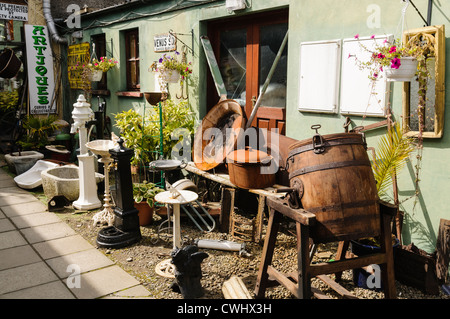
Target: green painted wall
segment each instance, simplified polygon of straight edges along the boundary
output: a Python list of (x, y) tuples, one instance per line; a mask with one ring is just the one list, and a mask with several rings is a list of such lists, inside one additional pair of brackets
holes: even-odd
[[(119, 11), (111, 11), (93, 15), (83, 16), (84, 41), (89, 41), (91, 35), (105, 33), (108, 44), (107, 50), (122, 62), (122, 66), (108, 74), (108, 88), (112, 94), (107, 100), (109, 113), (116, 113), (131, 107), (142, 107), (146, 103), (144, 98), (117, 97), (114, 92), (124, 90), (124, 55), (122, 31), (138, 27), (140, 36), (141, 76), (141, 92), (152, 91), (154, 87), (154, 74), (148, 71), (148, 67), (159, 58), (160, 54), (153, 52), (153, 36), (171, 30), (176, 33), (187, 34), (193, 31), (193, 41), (190, 35), (179, 35), (179, 38), (194, 50), (194, 55), (188, 52), (188, 60), (193, 62), (193, 81), (189, 87), (189, 102), (200, 118), (206, 114), (206, 82), (207, 66), (199, 40), (200, 36), (206, 34), (206, 21), (289, 6), (289, 53), (287, 111), (287, 136), (300, 140), (310, 138), (314, 132), (309, 128), (313, 124), (322, 124), (321, 134), (342, 132), (345, 116), (340, 114), (328, 115), (316, 113), (298, 112), (299, 54), (300, 42), (351, 38), (357, 33), (364, 37), (374, 34), (392, 34), (396, 37), (400, 37), (401, 31), (400, 21), (403, 3), (399, 1), (385, 0), (330, 0), (312, 1), (308, 0), (256, 1), (246, 1), (252, 4), (251, 8), (235, 13), (226, 12), (225, 1), (214, 1), (177, 10), (169, 10), (176, 1), (155, 1), (135, 7), (125, 6)], [(440, 218), (450, 218), (446, 208), (450, 203), (445, 194), (450, 187), (450, 171), (447, 164), (450, 153), (449, 125), (445, 122), (443, 139), (425, 140), (420, 186), (421, 193), (415, 206), (413, 198), (403, 203), (401, 208), (406, 212), (403, 238), (405, 244), (413, 242), (421, 248), (431, 252), (434, 248)], [(402, 201), (414, 193), (413, 162), (399, 174), (399, 189)], [(434, 1), (432, 12), (432, 25), (445, 24), (448, 31), (450, 26), (449, 14), (450, 3), (443, 1)], [(395, 119), (400, 120), (402, 105), (402, 83), (392, 83), (391, 88), (391, 106)], [(424, 23), (414, 8), (409, 6), (406, 16), (407, 28), (423, 27)], [(387, 131), (382, 128), (367, 133), (368, 144), (375, 147), (379, 137)], [(350, 116), (356, 125), (366, 125), (380, 121), (380, 118)], [(374, 5), (379, 9), (380, 27), (372, 27), (367, 22), (373, 21), (373, 11), (368, 10)], [(95, 23), (115, 20), (126, 17), (133, 19), (100, 27), (92, 27)], [(426, 18), (428, 1), (416, 1), (417, 8)], [(171, 85), (170, 90), (172, 97), (180, 91), (179, 85)], [(70, 92), (71, 96), (70, 107), (74, 102), (74, 92)], [(446, 43), (446, 51), (450, 52), (448, 37)], [(194, 2), (185, 1), (181, 5), (193, 4)], [(446, 100), (447, 105), (450, 97), (447, 93)], [(450, 116), (446, 111), (445, 120)], [(183, 45), (179, 42), (178, 49)]]

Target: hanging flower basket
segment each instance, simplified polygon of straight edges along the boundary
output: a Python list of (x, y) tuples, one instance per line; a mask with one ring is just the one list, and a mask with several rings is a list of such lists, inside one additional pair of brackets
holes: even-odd
[(397, 69), (389, 67), (390, 68), (386, 68), (386, 75), (387, 81), (403, 81), (408, 82), (412, 80), (415, 75), (417, 71), (418, 62), (415, 57), (404, 57), (400, 59), (400, 65)]
[(161, 70), (161, 77), (164, 82), (169, 83), (175, 83), (179, 82), (180, 78), (180, 74), (179, 71), (175, 70)]
[(90, 71), (92, 72), (90, 76), (90, 80), (94, 82), (100, 81), (101, 80), (103, 75), (103, 71), (101, 70), (94, 70)]

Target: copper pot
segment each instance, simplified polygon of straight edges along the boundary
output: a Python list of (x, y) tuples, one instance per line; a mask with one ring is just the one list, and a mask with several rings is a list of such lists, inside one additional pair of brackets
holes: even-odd
[(241, 149), (231, 152), (227, 157), (227, 163), (230, 180), (232, 183), (238, 187), (246, 189), (260, 189), (272, 186), (275, 182), (275, 173), (270, 173), (269, 167), (273, 158), (265, 152), (257, 150), (248, 147), (245, 149)]

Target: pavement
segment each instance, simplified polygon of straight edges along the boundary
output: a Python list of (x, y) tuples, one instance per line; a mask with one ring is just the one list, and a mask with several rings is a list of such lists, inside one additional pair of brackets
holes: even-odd
[(139, 281), (117, 265), (73, 230), (55, 214), (48, 211), (47, 206), (28, 191), (18, 187), (11, 176), (7, 174), (4, 170), (0, 169), (0, 299), (85, 299), (108, 298), (149, 298), (150, 293)]

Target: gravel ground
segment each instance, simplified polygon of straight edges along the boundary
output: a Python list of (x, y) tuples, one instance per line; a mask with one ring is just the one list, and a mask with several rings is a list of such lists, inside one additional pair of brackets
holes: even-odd
[[(170, 258), (170, 253), (172, 249), (172, 237), (163, 232), (158, 232), (158, 226), (165, 220), (155, 214), (153, 223), (148, 226), (141, 227), (142, 238), (140, 242), (128, 247), (116, 249), (97, 248), (121, 267), (138, 279), (151, 293), (151, 297), (159, 299), (181, 299), (184, 297), (179, 293), (170, 289), (174, 279), (159, 275), (156, 271), (157, 264)], [(240, 256), (238, 252), (233, 252), (210, 249), (201, 249), (209, 255), (201, 264), (203, 276), (201, 282), (205, 292), (204, 299), (224, 299), (222, 292), (223, 283), (234, 275), (241, 278), (252, 296), (256, 280), (263, 243), (247, 242), (246, 249), (250, 256)], [(288, 232), (280, 232), (277, 241), (277, 247), (273, 259), (273, 265), (279, 270), (287, 273), (296, 269), (296, 238)], [(92, 225), (92, 217), (95, 212), (76, 213), (71, 209), (66, 209), (57, 213), (60, 217), (78, 233), (95, 246), (98, 232), (102, 227)], [(182, 219), (182, 233), (185, 243), (189, 243), (196, 239), (224, 239), (242, 243), (229, 235), (213, 231), (209, 233), (201, 232), (187, 219)], [(359, 298), (370, 299), (384, 299), (384, 293), (356, 287), (352, 282), (352, 271), (344, 271), (342, 280), (340, 284)], [(396, 282), (398, 299), (450, 299), (448, 295), (442, 293), (438, 296), (427, 295), (418, 290)], [(333, 258), (336, 250), (336, 244), (320, 244), (312, 261), (326, 261)], [(292, 299), (293, 295), (282, 286), (266, 290), (266, 299)], [(342, 298), (317, 279), (312, 279), (312, 286), (320, 289), (332, 298)]]

